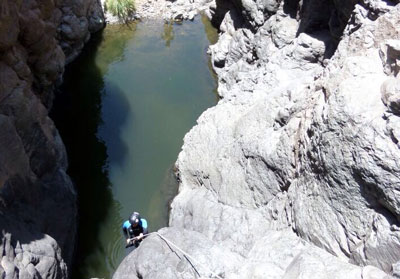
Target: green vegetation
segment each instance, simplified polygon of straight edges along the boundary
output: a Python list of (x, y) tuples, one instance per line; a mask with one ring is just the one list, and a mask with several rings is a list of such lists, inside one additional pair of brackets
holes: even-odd
[(133, 14), (135, 10), (135, 7), (134, 0), (106, 0), (106, 8), (110, 13), (124, 21), (127, 22), (129, 19)]

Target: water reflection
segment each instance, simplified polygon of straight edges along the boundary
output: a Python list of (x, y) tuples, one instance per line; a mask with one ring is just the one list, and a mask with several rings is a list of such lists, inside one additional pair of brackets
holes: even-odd
[(201, 17), (201, 19), (204, 29), (206, 35), (210, 45), (217, 43), (218, 39), (218, 34), (217, 30), (213, 27), (211, 22), (209, 20), (206, 15), (202, 14)]
[(164, 30), (161, 36), (164, 41), (165, 41), (165, 45), (166, 47), (170, 47), (171, 42), (174, 38), (174, 35), (173, 22), (171, 21), (167, 23), (164, 23)]

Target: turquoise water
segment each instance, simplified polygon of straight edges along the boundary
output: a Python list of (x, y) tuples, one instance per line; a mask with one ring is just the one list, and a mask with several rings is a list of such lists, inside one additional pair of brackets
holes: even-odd
[(125, 255), (125, 244), (122, 238), (121, 226), (133, 210), (139, 211), (148, 221), (152, 232), (168, 224), (168, 203), (177, 191), (177, 184), (173, 175), (173, 167), (182, 145), (184, 135), (188, 132), (202, 112), (217, 102), (216, 83), (206, 51), (209, 44), (215, 42), (217, 34), (205, 17), (194, 21), (181, 24), (167, 24), (151, 22), (119, 26), (109, 26), (87, 46), (81, 56), (67, 68), (64, 83), (55, 101), (52, 115), (66, 144), (70, 163), (69, 173), (77, 186), (79, 197), (79, 237), (72, 278), (110, 278)]

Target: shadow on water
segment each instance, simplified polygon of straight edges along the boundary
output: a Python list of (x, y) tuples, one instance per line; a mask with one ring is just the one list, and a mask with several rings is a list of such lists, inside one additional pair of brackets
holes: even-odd
[[(66, 146), (69, 160), (69, 166), (68, 173), (74, 182), (78, 193), (78, 236), (72, 271), (72, 278), (88, 278), (80, 267), (87, 261), (87, 257), (103, 247), (98, 247), (99, 239), (99, 232), (104, 221), (111, 214), (118, 215), (118, 203), (113, 199), (108, 176), (107, 164), (108, 160), (106, 146), (103, 141), (99, 139), (97, 135), (99, 127), (102, 123), (102, 100), (104, 93), (104, 82), (103, 77), (109, 64), (122, 59), (124, 45), (127, 41), (127, 34), (116, 35), (106, 46), (102, 43), (105, 35), (103, 31), (94, 35), (79, 57), (67, 67), (64, 77), (64, 83), (59, 89), (55, 99), (51, 115), (61, 135)], [(118, 86), (112, 86), (114, 98), (111, 102), (115, 111), (110, 115), (115, 133), (113, 139), (118, 141), (119, 130), (129, 109), (128, 104), (123, 98), (123, 94), (118, 94)], [(109, 156), (123, 160), (125, 146), (120, 142), (115, 145), (121, 147)], [(108, 54), (96, 60), (101, 43), (102, 48), (107, 47), (111, 51), (101, 51)], [(96, 264), (104, 267), (104, 273), (108, 273), (103, 261)], [(112, 274), (100, 274), (106, 278), (110, 278)], [(120, 223), (119, 217), (114, 216), (116, 223)], [(101, 255), (107, 251), (100, 251)]]
[(122, 134), (123, 125), (126, 121), (128, 115), (131, 110), (128, 99), (127, 99), (125, 94), (123, 94), (121, 90), (116, 84), (109, 81), (107, 84), (105, 90), (109, 93), (103, 98), (107, 98), (107, 106), (102, 108), (103, 117), (108, 120), (107, 131), (101, 133), (101, 138), (106, 142), (108, 146), (112, 146), (113, 148), (108, 149), (107, 152), (109, 159), (108, 161), (119, 165), (120, 166), (122, 165), (128, 153), (128, 149), (126, 144), (121, 139), (118, 135)]

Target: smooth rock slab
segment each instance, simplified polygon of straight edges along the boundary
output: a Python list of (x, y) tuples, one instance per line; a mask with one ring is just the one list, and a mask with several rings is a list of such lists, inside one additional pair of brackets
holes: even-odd
[(115, 279), (158, 278), (215, 278), (215, 274), (223, 278), (237, 279), (242, 278), (252, 278), (256, 279), (267, 278), (275, 279), (282, 278), (321, 278), (338, 279), (345, 278), (354, 279), (369, 278), (382, 279), (388, 276), (379, 269), (369, 266), (362, 268), (342, 261), (321, 249), (313, 247), (290, 231), (269, 231), (259, 240), (255, 244), (247, 256), (243, 257), (231, 252), (200, 234), (193, 231), (184, 230), (171, 227), (160, 230), (159, 233), (175, 244), (181, 249), (189, 254), (191, 264), (176, 247), (166, 242), (156, 235), (150, 236), (135, 250), (128, 255), (120, 265), (113, 277)]

